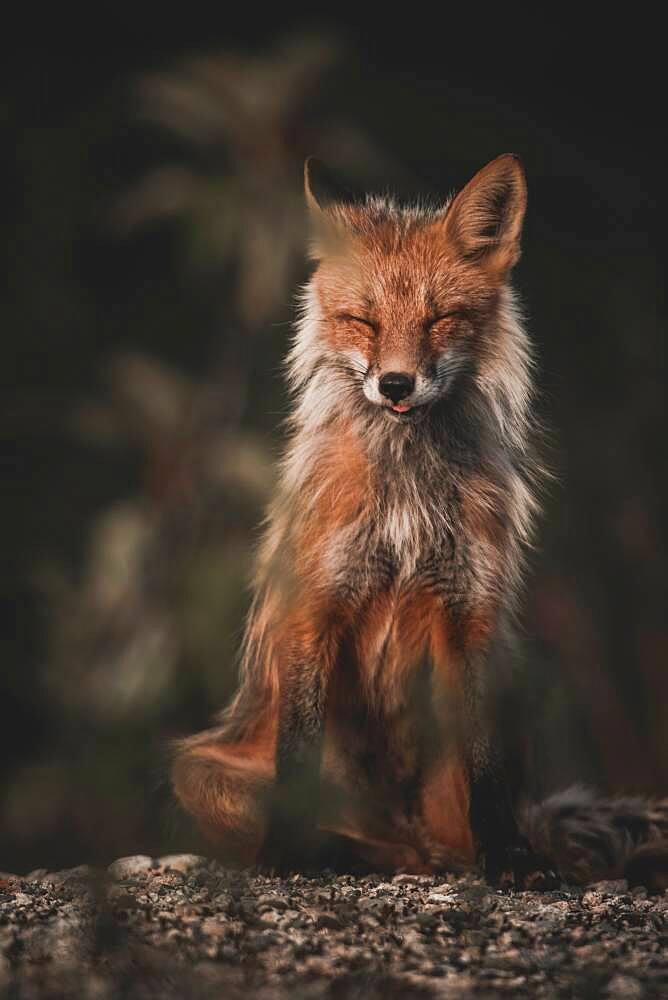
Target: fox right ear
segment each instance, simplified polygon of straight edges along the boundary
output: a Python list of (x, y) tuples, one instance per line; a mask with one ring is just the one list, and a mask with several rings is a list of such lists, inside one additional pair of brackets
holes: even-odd
[(313, 216), (317, 217), (328, 208), (338, 203), (344, 203), (353, 200), (350, 192), (343, 186), (334, 173), (315, 157), (311, 156), (306, 159), (304, 166), (304, 183), (305, 197), (309, 210)]
[(343, 186), (333, 173), (320, 161), (314, 157), (308, 157), (304, 164), (304, 184), (305, 196), (311, 221), (311, 237), (308, 255), (315, 261), (341, 253), (346, 244), (347, 229), (344, 212), (340, 211), (343, 206), (354, 201), (356, 197)]
[(320, 204), (315, 192), (317, 188), (317, 183), (316, 178), (320, 168), (322, 166), (321, 162), (311, 155), (305, 160), (304, 167), (304, 190), (306, 202), (309, 210), (312, 215), (316, 217), (320, 214), (321, 210)]

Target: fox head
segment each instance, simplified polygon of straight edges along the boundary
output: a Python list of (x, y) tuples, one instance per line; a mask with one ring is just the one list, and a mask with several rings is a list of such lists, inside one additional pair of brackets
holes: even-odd
[(508, 283), (510, 271), (520, 256), (520, 235), (526, 204), (526, 182), (519, 158), (506, 153), (488, 164), (452, 199), (438, 208), (402, 207), (390, 198), (369, 196), (361, 203), (332, 195), (322, 183), (322, 168), (310, 159), (305, 165), (305, 192), (313, 229), (312, 256), (318, 264), (306, 290), (304, 314), (290, 359), (293, 384), (304, 389), (311, 382), (311, 404), (319, 407), (324, 420), (335, 405), (363, 407), (367, 418), (392, 426), (417, 423), (429, 414), (443, 410), (461, 382), (468, 379), (486, 394), (500, 421), (508, 421), (529, 377), (522, 379), (529, 362), (528, 344), (518, 324)]

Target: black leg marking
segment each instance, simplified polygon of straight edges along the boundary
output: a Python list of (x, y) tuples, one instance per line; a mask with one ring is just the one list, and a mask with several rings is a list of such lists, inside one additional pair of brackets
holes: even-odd
[(518, 830), (511, 803), (508, 785), (500, 765), (491, 763), (482, 771), (471, 776), (470, 820), (479, 858), (488, 882), (506, 889), (550, 890), (561, 884), (559, 877), (546, 860), (533, 853), (529, 843)]
[(490, 883), (505, 888), (544, 890), (556, 887), (559, 883), (557, 875), (543, 859), (534, 854), (528, 841), (520, 834), (515, 817), (511, 789), (506, 768), (506, 742), (503, 727), (494, 716), (486, 699), (485, 681), (488, 673), (494, 674), (495, 666), (489, 656), (483, 659), (476, 658), (468, 663), (465, 681), (466, 748), (470, 785), (470, 823), (479, 860)]
[(326, 686), (323, 670), (315, 666), (301, 668), (299, 676), (293, 678), (282, 695), (276, 759), (276, 780), (271, 802), (266, 836), (260, 859), (263, 864), (280, 871), (303, 870), (315, 863), (315, 828), (319, 809), (320, 775), (324, 729), (324, 709)]

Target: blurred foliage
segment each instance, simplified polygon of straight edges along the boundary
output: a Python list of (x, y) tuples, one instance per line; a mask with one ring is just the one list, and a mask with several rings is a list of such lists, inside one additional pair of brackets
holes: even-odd
[(658, 268), (648, 243), (652, 213), (614, 158), (592, 160), (574, 115), (566, 141), (511, 107), (451, 85), (436, 62), (401, 73), (366, 65), (359, 49), (323, 33), (292, 33), (264, 48), (200, 51), (134, 77), (132, 85), (105, 85), (90, 102), (61, 95), (49, 123), (26, 128), (27, 107), (9, 102), (8, 127), (16, 139), (16, 182), (24, 195), (10, 209), (7, 268), (12, 288), (1, 305), (12, 377), (6, 442), (31, 470), (6, 490), (10, 531), (3, 589), (16, 603), (7, 636), (16, 640), (0, 682), (0, 699), (9, 709), (3, 739), (0, 845), (3, 869), (63, 864), (193, 846), (192, 834), (174, 827), (163, 774), (167, 740), (203, 726), (233, 691), (256, 530), (270, 489), (285, 403), (278, 375), (295, 287), (305, 277), (301, 170), (305, 155), (317, 154), (359, 186), (397, 188), (402, 195), (445, 194), (498, 152), (515, 148), (527, 161), (532, 197), (520, 282), (530, 304), (550, 422), (558, 428), (557, 471), (564, 485), (553, 490), (526, 603), (531, 720), (537, 731), (533, 771), (547, 787), (578, 779), (647, 792), (665, 786), (668, 772), (665, 720), (668, 639), (663, 596), (666, 551), (660, 511), (666, 483), (662, 454), (664, 344), (656, 314)]
[(121, 202), (115, 214), (118, 225), (131, 228), (161, 217), (178, 216), (184, 223), (184, 246), (192, 264), (217, 274), (221, 268), (232, 267), (235, 278), (233, 297), (235, 314), (245, 328), (257, 329), (268, 323), (285, 302), (295, 275), (295, 264), (302, 261), (305, 244), (305, 220), (301, 187), (295, 183), (295, 168), (309, 153), (321, 155), (353, 175), (370, 166), (383, 167), (383, 160), (368, 136), (346, 123), (324, 120), (308, 121), (305, 112), (338, 60), (337, 44), (325, 36), (301, 35), (288, 39), (260, 57), (225, 53), (186, 59), (171, 73), (145, 75), (138, 86), (140, 113), (178, 137), (196, 156), (196, 166), (162, 165), (147, 175)]
[(52, 570), (40, 578), (49, 599), (51, 652), (46, 675), (53, 700), (59, 698), (89, 715), (119, 718), (159, 714), (178, 674), (195, 673), (212, 703), (228, 696), (234, 681), (234, 644), (226, 638), (237, 630), (243, 606), (243, 584), (249, 574), (250, 556), (248, 535), (267, 496), (272, 476), (267, 451), (257, 436), (227, 425), (227, 399), (214, 380), (196, 382), (147, 357), (120, 355), (109, 364), (109, 401), (84, 404), (75, 415), (75, 428), (94, 441), (120, 447), (133, 441), (142, 449), (143, 489), (135, 498), (117, 504), (97, 515), (91, 526), (88, 550), (81, 577), (75, 582)]

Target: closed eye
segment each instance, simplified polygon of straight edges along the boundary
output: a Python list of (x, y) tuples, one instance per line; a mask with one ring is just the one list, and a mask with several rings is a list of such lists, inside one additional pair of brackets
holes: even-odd
[(451, 321), (459, 319), (467, 319), (468, 315), (465, 309), (461, 308), (457, 308), (444, 313), (440, 314), (429, 321), (429, 326), (432, 327), (442, 322)]
[(338, 313), (335, 318), (340, 321), (345, 322), (352, 322), (360, 324), (366, 327), (370, 330), (375, 333), (376, 329), (375, 325), (369, 320), (359, 316), (347, 313)]

